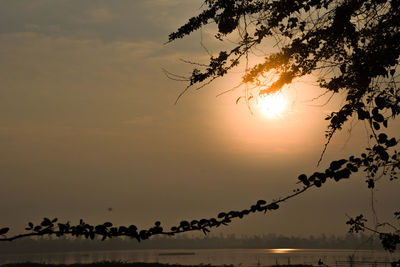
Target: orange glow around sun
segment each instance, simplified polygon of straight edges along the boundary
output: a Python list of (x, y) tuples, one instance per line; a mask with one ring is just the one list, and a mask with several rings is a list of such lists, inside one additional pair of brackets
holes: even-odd
[(261, 113), (269, 118), (273, 119), (277, 118), (283, 114), (287, 107), (287, 100), (284, 95), (280, 92), (275, 92), (277, 93), (272, 93), (264, 96), (260, 96), (258, 100), (257, 106)]

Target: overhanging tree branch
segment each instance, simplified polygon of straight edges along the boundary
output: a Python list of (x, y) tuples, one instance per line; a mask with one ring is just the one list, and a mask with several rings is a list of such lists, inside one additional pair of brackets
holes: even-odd
[[(237, 211), (221, 212), (215, 218), (194, 220), (190, 221), (181, 221), (179, 225), (171, 227), (168, 231), (164, 230), (160, 222), (156, 221), (154, 226), (147, 229), (139, 230), (135, 225), (114, 227), (112, 223), (108, 222), (95, 226), (85, 223), (82, 219), (76, 226), (69, 223), (57, 223), (57, 218), (53, 219), (44, 218), (40, 224), (36, 225), (29, 223), (27, 229), (28, 233), (15, 235), (10, 237), (4, 235), (9, 231), (8, 227), (0, 229), (1, 241), (11, 241), (22, 238), (39, 236), (52, 235), (59, 237), (68, 235), (77, 237), (81, 236), (92, 239), (100, 236), (102, 240), (115, 237), (125, 236), (137, 239), (139, 241), (144, 240), (156, 235), (166, 235), (170, 236), (184, 232), (197, 231), (201, 231), (206, 235), (212, 228), (229, 225), (233, 220), (240, 219), (253, 213), (263, 212), (264, 213), (279, 209), (280, 204), (301, 194), (313, 187), (320, 187), (329, 179), (333, 180), (337, 182), (341, 180), (350, 178), (351, 174), (358, 172), (359, 168), (364, 167), (371, 173), (376, 173), (380, 169), (386, 167), (392, 168), (392, 171), (397, 171), (400, 167), (400, 155), (396, 152), (389, 158), (380, 154), (383, 152), (379, 149), (373, 149), (367, 154), (363, 154), (359, 157), (350, 156), (348, 159), (341, 159), (336, 161), (332, 161), (329, 167), (323, 172), (316, 172), (309, 176), (302, 174), (298, 177), (299, 182), (304, 187), (293, 190), (293, 193), (268, 203), (264, 200), (260, 200), (247, 209)], [(386, 139), (382, 144), (387, 147), (392, 145), (391, 141)], [(368, 187), (374, 187), (374, 180), (370, 178), (368, 181)]]

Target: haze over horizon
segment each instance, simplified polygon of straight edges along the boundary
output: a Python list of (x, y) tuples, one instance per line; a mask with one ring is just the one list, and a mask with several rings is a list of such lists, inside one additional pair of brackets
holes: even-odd
[[(199, 90), (190, 90), (174, 105), (176, 99), (186, 84), (168, 79), (162, 69), (186, 76), (193, 68), (179, 59), (206, 62), (209, 56), (200, 43), (215, 53), (219, 45), (213, 38), (212, 27), (204, 29), (188, 38), (164, 45), (169, 34), (198, 12), (203, 1), (191, 0), (80, 1), (24, 0), (16, 1), (0, 0), (0, 52), (2, 61), (0, 65), (0, 166), (1, 188), (0, 201), (1, 227), (10, 226), (13, 233), (21, 232), (29, 221), (39, 222), (44, 217), (57, 217), (63, 221), (77, 222), (81, 218), (92, 224), (111, 221), (116, 225), (135, 224), (140, 227), (148, 227), (158, 220), (167, 228), (182, 220), (216, 216), (218, 212), (246, 208), (259, 199), (271, 200), (288, 194), (295, 188), (298, 174), (314, 172), (325, 141), (324, 132), (328, 123), (323, 119), (341, 103), (340, 95), (324, 106), (327, 97), (309, 101), (324, 92), (315, 86), (316, 77), (310, 76), (284, 89), (288, 100), (286, 112), (276, 118), (267, 118), (253, 105), (253, 116), (244, 101), (234, 102), (241, 94), (240, 89), (215, 97), (239, 83), (242, 72), (238, 71)], [(359, 173), (347, 181), (331, 182), (319, 189), (315, 189), (285, 203), (278, 211), (267, 214), (252, 215), (229, 226), (216, 229), (213, 233), (259, 234), (270, 233), (301, 236), (324, 233), (344, 235), (348, 229), (346, 225), (347, 215), (371, 214), (371, 192)], [(369, 145), (363, 123), (348, 123), (332, 142), (319, 169), (323, 169), (331, 160), (346, 156)], [(398, 185), (381, 180), (373, 196), (379, 219), (390, 219), (394, 208), (387, 203), (399, 203)], [(397, 123), (392, 131), (399, 132)]]

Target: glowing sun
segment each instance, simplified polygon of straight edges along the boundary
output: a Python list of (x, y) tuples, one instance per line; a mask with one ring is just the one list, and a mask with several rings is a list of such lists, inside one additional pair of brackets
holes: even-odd
[(285, 98), (280, 92), (275, 92), (277, 93), (273, 93), (263, 96), (259, 97), (257, 105), (262, 114), (270, 118), (276, 118), (283, 114), (287, 106), (287, 102)]

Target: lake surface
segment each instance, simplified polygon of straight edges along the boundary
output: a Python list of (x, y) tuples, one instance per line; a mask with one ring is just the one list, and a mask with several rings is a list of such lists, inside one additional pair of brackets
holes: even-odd
[(318, 265), (319, 259), (330, 266), (350, 266), (349, 261), (353, 261), (353, 266), (390, 266), (389, 262), (400, 259), (400, 253), (392, 254), (384, 251), (352, 250), (310, 249), (206, 249), (175, 250), (134, 250), (79, 252), (51, 253), (7, 254), (0, 254), (0, 264), (22, 262), (33, 262), (58, 264), (89, 263), (103, 261), (146, 262), (158, 262), (160, 263), (196, 265), (200, 264), (229, 265), (241, 266), (245, 267), (252, 266), (266, 266), (276, 264), (309, 264)]

